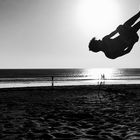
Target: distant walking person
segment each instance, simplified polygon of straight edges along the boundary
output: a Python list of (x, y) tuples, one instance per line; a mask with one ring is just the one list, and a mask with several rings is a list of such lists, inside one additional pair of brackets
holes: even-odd
[[(139, 12), (131, 18), (122, 25), (119, 25), (115, 31), (114, 31), (110, 34), (106, 36), (101, 40), (96, 40), (95, 36), (90, 42), (89, 45), (89, 50), (95, 52), (103, 51), (107, 58), (114, 59), (124, 55), (130, 52), (136, 42), (138, 42), (139, 38), (137, 32), (140, 28), (140, 21), (138, 22), (134, 25), (134, 24), (136, 21), (140, 16), (140, 12)], [(117, 37), (113, 38), (112, 37), (119, 32), (119, 35)]]

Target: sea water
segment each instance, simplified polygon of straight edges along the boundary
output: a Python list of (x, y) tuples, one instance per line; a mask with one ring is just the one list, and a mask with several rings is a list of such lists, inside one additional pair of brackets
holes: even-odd
[(63, 86), (82, 85), (97, 85), (101, 83), (106, 84), (140, 84), (140, 69), (128, 68), (130, 69), (121, 69), (101, 68), (95, 68), (93, 69), (1, 69), (0, 72), (0, 88), (4, 88), (21, 87), (28, 87), (47, 86)]

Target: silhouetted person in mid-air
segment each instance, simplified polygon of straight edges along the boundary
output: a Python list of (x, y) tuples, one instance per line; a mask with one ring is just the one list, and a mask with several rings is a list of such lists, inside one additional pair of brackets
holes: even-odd
[[(140, 21), (138, 22), (134, 25), (134, 24), (136, 21), (140, 16), (140, 12), (139, 12), (131, 18), (122, 25), (119, 25), (115, 31), (114, 31), (110, 34), (106, 36), (101, 40), (96, 40), (95, 36), (90, 42), (89, 45), (89, 50), (95, 52), (103, 51), (106, 56), (107, 57), (111, 59), (115, 59), (116, 58), (124, 55), (130, 52), (134, 45), (139, 39), (137, 32), (140, 28)], [(119, 35), (117, 37), (113, 38), (112, 37), (119, 32)]]

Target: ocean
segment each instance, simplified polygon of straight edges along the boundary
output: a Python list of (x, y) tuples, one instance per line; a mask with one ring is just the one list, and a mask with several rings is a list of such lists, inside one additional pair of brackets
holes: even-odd
[(103, 84), (140, 84), (140, 69), (128, 68), (130, 69), (120, 69), (102, 68), (96, 68), (92, 69), (0, 69), (0, 88), (4, 88), (23, 87), (27, 87), (46, 86), (63, 86), (82, 85), (97, 85), (102, 83)]

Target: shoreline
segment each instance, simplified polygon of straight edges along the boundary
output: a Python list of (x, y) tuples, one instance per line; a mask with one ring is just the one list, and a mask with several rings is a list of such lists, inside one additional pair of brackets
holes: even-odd
[(122, 90), (122, 88), (125, 89), (132, 89), (137, 88), (135, 89), (140, 89), (140, 84), (110, 84), (106, 85), (80, 85), (64, 86), (44, 86), (28, 87), (18, 87), (4, 88), (0, 88), (0, 92), (3, 91), (15, 91), (20, 90), (18, 91), (22, 91), (26, 90), (24, 91), (30, 90), (28, 91), (34, 90), (32, 91), (38, 90), (36, 91), (41, 90), (45, 90), (43, 91), (48, 90), (76, 90), (81, 89), (79, 90), (85, 89), (98, 90), (100, 87), (100, 89), (113, 88), (117, 88), (121, 87)]

